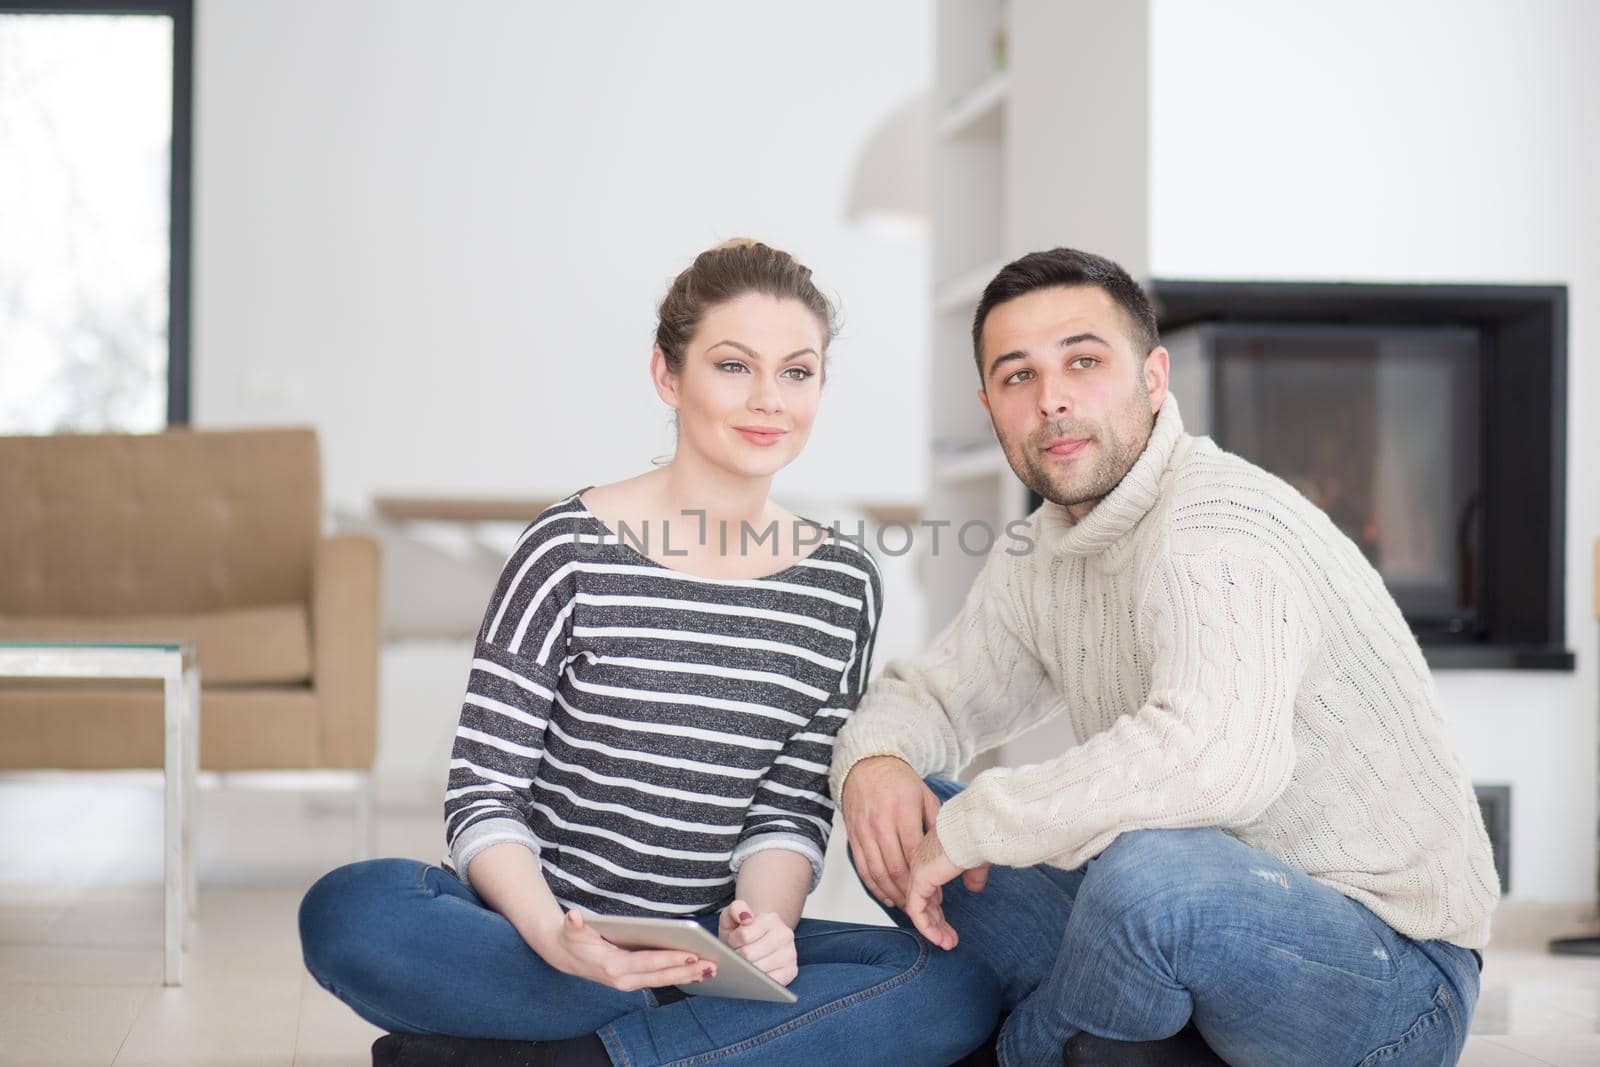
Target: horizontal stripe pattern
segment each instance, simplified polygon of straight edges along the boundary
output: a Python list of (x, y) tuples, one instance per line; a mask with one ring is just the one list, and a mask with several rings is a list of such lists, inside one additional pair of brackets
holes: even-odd
[(849, 539), (830, 535), (812, 556), (767, 577), (747, 580), (705, 579), (670, 569), (617, 541), (575, 494), (545, 510), (519, 537), (484, 615), (454, 741), (444, 808), (448, 869), (465, 878), (473, 855), (492, 844), (516, 840), (534, 852), (558, 901), (608, 914), (683, 916), (716, 910), (732, 898), (737, 869), (745, 858), (769, 847), (804, 854), (819, 878), (834, 806), (826, 784), (835, 735), (857, 703), (868, 678), (882, 600), (881, 580), (870, 554)]

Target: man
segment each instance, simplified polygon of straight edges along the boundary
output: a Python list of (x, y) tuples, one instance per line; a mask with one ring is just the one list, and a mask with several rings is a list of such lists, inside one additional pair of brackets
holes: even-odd
[[(831, 772), (860, 878), (896, 919), (947, 949), (960, 940), (983, 955), (1003, 989), (1004, 1019), (994, 1053), (1007, 1066), (1116, 1061), (1118, 1050), (1156, 1057), (1190, 1021), (1213, 1051), (1232, 1065), (1452, 1063), (1464, 1044), (1499, 886), (1471, 786), (1450, 743), (1421, 651), (1375, 570), (1321, 512), (1280, 479), (1183, 431), (1149, 299), (1119, 266), (1098, 256), (1059, 248), (1013, 261), (985, 289), (972, 326), (982, 401), (1013, 471), (1046, 501), (1029, 519), (1030, 551), (1003, 540), (992, 552), (958, 614), (920, 658), (890, 662), (839, 736)], [(1058, 714), (1071, 720), (1076, 746), (1038, 763), (982, 772), (965, 788), (937, 777)]]

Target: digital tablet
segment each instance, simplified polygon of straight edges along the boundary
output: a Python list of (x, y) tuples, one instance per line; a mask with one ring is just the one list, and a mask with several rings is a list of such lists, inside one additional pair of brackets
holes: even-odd
[(796, 1003), (797, 996), (694, 921), (664, 918), (605, 916), (584, 911), (584, 922), (613, 944), (630, 949), (679, 950), (713, 962), (717, 969), (715, 977), (677, 988), (688, 994), (787, 1003)]

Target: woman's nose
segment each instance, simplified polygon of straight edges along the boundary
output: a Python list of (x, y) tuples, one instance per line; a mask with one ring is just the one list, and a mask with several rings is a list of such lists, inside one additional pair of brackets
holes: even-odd
[(775, 382), (757, 377), (752, 387), (749, 403), (752, 409), (765, 413), (775, 413), (782, 408), (781, 394)]

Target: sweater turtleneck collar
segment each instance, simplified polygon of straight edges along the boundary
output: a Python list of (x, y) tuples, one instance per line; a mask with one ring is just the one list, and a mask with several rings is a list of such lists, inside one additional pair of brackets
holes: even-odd
[(1117, 486), (1079, 522), (1074, 522), (1065, 506), (1046, 501), (1039, 511), (1041, 546), (1054, 554), (1089, 556), (1101, 553), (1131, 531), (1156, 502), (1161, 479), (1184, 432), (1176, 400), (1169, 394), (1164, 401), (1143, 452)]

